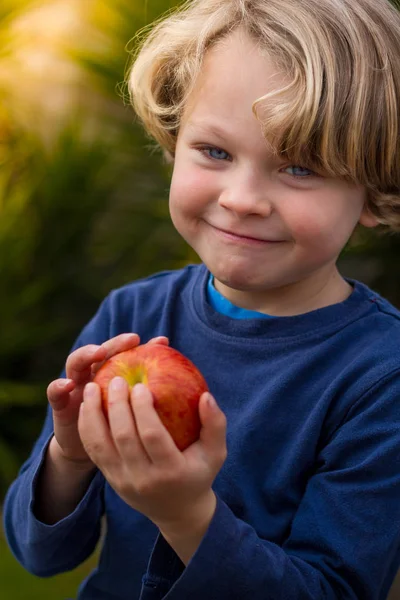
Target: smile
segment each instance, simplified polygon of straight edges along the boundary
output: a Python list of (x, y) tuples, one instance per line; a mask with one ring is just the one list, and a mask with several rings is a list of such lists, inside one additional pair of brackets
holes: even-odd
[(236, 243), (247, 245), (256, 245), (260, 246), (275, 245), (282, 242), (282, 240), (263, 239), (246, 235), (239, 233), (229, 231), (210, 225), (211, 228), (220, 236), (229, 241), (229, 240)]

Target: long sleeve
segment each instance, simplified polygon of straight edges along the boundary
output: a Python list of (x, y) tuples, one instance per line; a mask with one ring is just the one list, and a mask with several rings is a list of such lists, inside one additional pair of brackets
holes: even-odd
[(159, 536), (151, 557), (140, 600), (178, 600), (182, 598), (220, 600), (338, 600), (373, 600), (387, 597), (384, 580), (393, 579), (397, 570), (400, 541), (400, 407), (398, 403), (400, 392), (399, 372), (395, 372), (376, 384), (349, 409), (345, 419), (319, 453), (314, 473), (309, 478), (303, 497), (284, 542), (281, 546), (260, 538), (254, 528), (237, 518), (220, 497), (216, 512), (208, 530), (192, 560), (185, 569), (164, 539)]
[[(86, 559), (93, 551), (99, 538), (101, 525), (101, 516), (104, 511), (103, 491), (104, 487), (104, 479), (100, 472), (95, 475), (86, 493), (77, 507), (70, 515), (53, 525), (44, 524), (37, 519), (34, 513), (35, 494), (38, 477), (47, 449), (48, 444), (53, 434), (53, 425), (52, 412), (49, 406), (42, 430), (27, 461), (23, 464), (17, 477), (10, 487), (5, 499), (3, 514), (4, 528), (8, 543), (15, 557), (28, 571), (40, 576), (50, 576), (74, 568)], [(108, 298), (101, 305), (97, 313), (84, 329), (73, 345), (72, 350), (89, 343), (100, 344), (109, 337)], [(63, 370), (61, 377), (66, 376)]]
[(18, 477), (11, 486), (5, 499), (4, 512), (4, 527), (11, 550), (17, 559), (27, 570), (36, 575), (44, 577), (72, 569), (85, 560), (94, 550), (100, 534), (100, 519), (103, 512), (102, 490), (105, 482), (100, 472), (96, 474), (80, 503), (70, 515), (53, 525), (46, 525), (37, 519), (33, 510), (37, 480), (52, 432), (52, 418), (49, 410), (43, 429), (30, 458), (21, 469)]

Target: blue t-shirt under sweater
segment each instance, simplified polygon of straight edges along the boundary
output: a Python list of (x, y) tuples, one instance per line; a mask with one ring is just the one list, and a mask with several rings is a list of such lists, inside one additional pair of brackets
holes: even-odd
[(75, 568), (92, 553), (99, 539), (102, 515), (107, 523), (99, 563), (79, 589), (78, 600), (384, 600), (400, 564), (400, 312), (360, 282), (353, 282), (354, 290), (346, 301), (301, 315), (288, 317), (236, 319), (216, 311), (207, 299), (208, 270), (202, 265), (193, 265), (177, 271), (160, 273), (111, 292), (75, 343), (74, 348), (90, 343), (98, 344), (123, 332), (138, 331), (143, 342), (161, 334), (169, 337), (171, 346), (183, 352), (200, 368), (227, 419), (228, 456), (213, 485), (217, 498), (217, 509), (201, 544), (186, 567), (159, 533), (155, 525), (123, 502), (97, 471), (82, 501), (70, 515), (54, 525), (43, 524), (34, 513), (37, 480), (52, 431), (52, 416), (49, 410), (41, 435), (7, 495), (4, 507), (5, 532), (14, 556), (31, 572), (45, 577)]
[(251, 310), (245, 309), (237, 306), (232, 303), (220, 293), (216, 289), (214, 285), (214, 277), (210, 272), (207, 285), (207, 300), (215, 310), (219, 313), (235, 319), (264, 318), (275, 318), (269, 315)]

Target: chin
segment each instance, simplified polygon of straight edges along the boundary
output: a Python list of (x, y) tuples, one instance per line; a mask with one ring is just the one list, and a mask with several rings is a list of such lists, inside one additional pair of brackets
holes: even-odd
[[(248, 273), (233, 273), (227, 275), (226, 271), (219, 273), (217, 269), (213, 271), (214, 270), (209, 269), (212, 273), (217, 281), (218, 281), (225, 286), (237, 291), (248, 292), (257, 291), (257, 284), (251, 280)], [(261, 282), (260, 283), (260, 287), (262, 287)]]

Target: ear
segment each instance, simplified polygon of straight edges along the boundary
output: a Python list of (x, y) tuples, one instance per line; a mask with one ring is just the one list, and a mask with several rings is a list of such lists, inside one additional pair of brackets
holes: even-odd
[(378, 219), (370, 210), (367, 205), (367, 203), (365, 203), (363, 208), (359, 219), (359, 223), (363, 226), (367, 228), (372, 228), (376, 227), (379, 223)]

